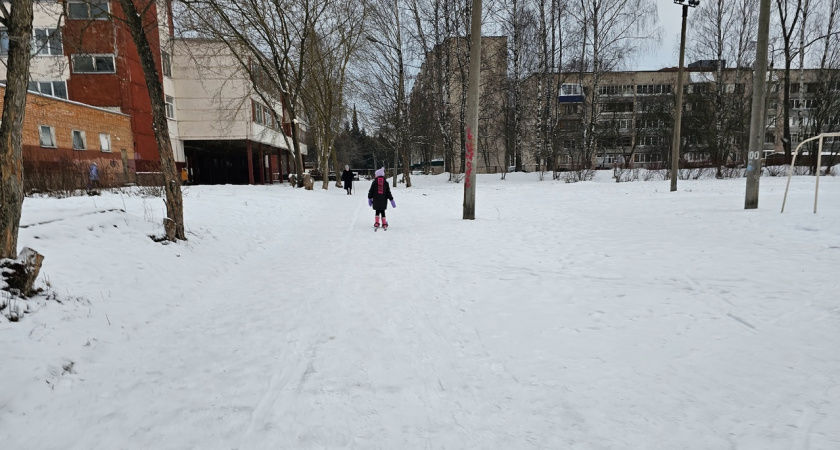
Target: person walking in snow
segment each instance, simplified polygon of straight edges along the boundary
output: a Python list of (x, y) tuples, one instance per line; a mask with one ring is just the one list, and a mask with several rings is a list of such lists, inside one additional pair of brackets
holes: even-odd
[(385, 212), (387, 208), (387, 204), (389, 200), (393, 208), (396, 208), (395, 202), (391, 194), (390, 188), (385, 176), (385, 169), (383, 167), (375, 171), (375, 178), (372, 183), (368, 193), (368, 203), (375, 211), (375, 221), (374, 228), (380, 228), (380, 215), (381, 217), (381, 225), (383, 229), (387, 229), (388, 225)]
[(97, 162), (93, 161), (89, 168), (89, 189), (93, 189), (95, 190), (99, 188), (99, 178)]
[(354, 178), (354, 173), (349, 170), (349, 165), (345, 165), (345, 169), (342, 174), (341, 179), (344, 184), (344, 187), (347, 192), (347, 195), (351, 195), (352, 191), (352, 185)]

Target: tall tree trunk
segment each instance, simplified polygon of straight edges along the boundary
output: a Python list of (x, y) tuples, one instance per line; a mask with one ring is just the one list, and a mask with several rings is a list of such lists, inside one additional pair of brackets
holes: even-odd
[(183, 213), (183, 202), (180, 182), (169, 135), (168, 123), (165, 111), (165, 104), (162, 83), (157, 70), (153, 54), (143, 26), (143, 18), (146, 14), (139, 14), (133, 0), (118, 0), (122, 9), (131, 34), (139, 55), (151, 103), (155, 137), (158, 147), (166, 197), (167, 218), (163, 224), (169, 241), (186, 240)]
[(0, 129), (0, 228), (2, 228), (2, 248), (0, 248), (0, 258), (16, 258), (18, 233), (24, 195), (23, 181), (22, 134), (26, 103), (29, 73), (33, 15), (33, 0), (11, 0), (9, 7), (2, 5), (2, 23), (8, 30), (9, 45), (6, 87)]

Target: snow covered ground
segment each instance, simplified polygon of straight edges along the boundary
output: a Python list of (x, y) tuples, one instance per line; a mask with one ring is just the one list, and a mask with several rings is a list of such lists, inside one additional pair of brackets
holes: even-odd
[(784, 215), (779, 213), (786, 179), (762, 177), (759, 210), (744, 211), (745, 179), (682, 181), (674, 194), (665, 180), (614, 184), (606, 172), (594, 181), (574, 184), (538, 180), (536, 173), (478, 177), (476, 221), (462, 221), (463, 184), (446, 183), (446, 177), (413, 177), (415, 187), (394, 189), (397, 208), (387, 210), (392, 229), (374, 233), (363, 181), (351, 197), (341, 189), (305, 191), (283, 186), (189, 186), (184, 207), (190, 241), (162, 246), (148, 236), (161, 233), (162, 200), (115, 194), (64, 199), (30, 198), (25, 201), (20, 242), (46, 255), (40, 283), (61, 301), (31, 300), (32, 312), (17, 324), (0, 318), (0, 446), (4, 449), (656, 449), (838, 449), (840, 440), (840, 177), (821, 177), (819, 212), (813, 215), (814, 178), (795, 177)]

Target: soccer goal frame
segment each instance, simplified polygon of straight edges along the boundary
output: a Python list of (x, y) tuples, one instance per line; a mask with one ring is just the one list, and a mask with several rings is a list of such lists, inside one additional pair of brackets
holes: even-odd
[(830, 133), (821, 133), (821, 134), (807, 139), (801, 142), (796, 148), (792, 156), (791, 166), (788, 173), (788, 177), (785, 192), (781, 209), (781, 213), (783, 213), (791, 179), (794, 171), (796, 157), (801, 147), (807, 143), (815, 140), (819, 140), (817, 159), (817, 164), (815, 190), (814, 209), (813, 211), (816, 215), (817, 209), (819, 182), (819, 178), (821, 170), (821, 161), (824, 138), (827, 137), (840, 137), (840, 132), (834, 132)]

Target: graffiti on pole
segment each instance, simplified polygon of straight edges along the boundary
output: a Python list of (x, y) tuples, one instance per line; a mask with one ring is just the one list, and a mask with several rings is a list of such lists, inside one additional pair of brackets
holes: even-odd
[(467, 128), (466, 155), (466, 172), (465, 187), (468, 188), (471, 186), (471, 177), (473, 168), (472, 166), (474, 154), (474, 139), (471, 128)]

